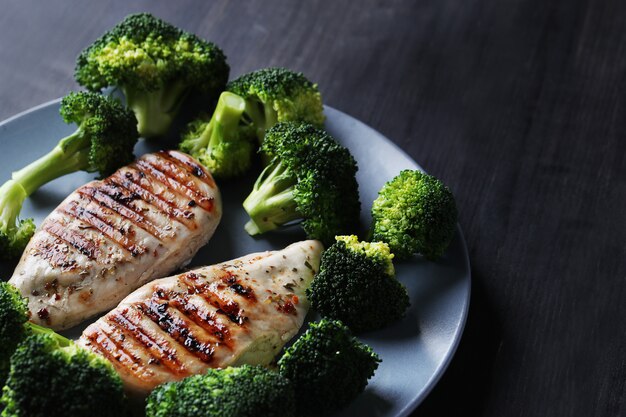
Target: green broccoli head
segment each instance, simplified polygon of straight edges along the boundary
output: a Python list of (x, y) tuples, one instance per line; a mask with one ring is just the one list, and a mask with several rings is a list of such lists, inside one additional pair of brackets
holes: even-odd
[(67, 123), (74, 123), (78, 125), (76, 131), (61, 140), (50, 152), (23, 168), (13, 173), (12, 178), (23, 187), (28, 196), (43, 185), (61, 176), (78, 171), (99, 172), (100, 176), (107, 176), (120, 167), (127, 164), (133, 160), (133, 149), (138, 139), (135, 116), (116, 100), (99, 94), (87, 92), (72, 92), (61, 100), (60, 114)]
[(77, 82), (93, 92), (112, 86), (117, 86), (125, 93), (127, 104), (134, 110), (137, 117), (140, 134), (145, 137), (160, 136), (166, 133), (178, 111), (183, 100), (190, 91), (195, 90), (209, 94), (214, 97), (224, 89), (229, 73), (229, 67), (222, 51), (215, 44), (203, 40), (147, 13), (130, 15), (98, 39), (81, 53), (77, 60), (75, 75)]
[(338, 236), (335, 243), (324, 252), (321, 261), (320, 270), (307, 290), (307, 297), (313, 306), (322, 316), (340, 320), (357, 333), (373, 330), (384, 327), (403, 317), (410, 303), (406, 288), (396, 279), (392, 260), (393, 256), (385, 243), (359, 242), (357, 236)]
[(293, 72), (283, 68), (267, 68), (244, 75), (228, 84), (227, 90), (221, 94), (216, 107), (210, 120), (201, 118), (191, 123), (180, 144), (180, 149), (199, 159), (216, 176), (225, 178), (240, 176), (250, 168), (255, 148), (253, 144), (256, 137), (262, 143), (266, 131), (278, 122), (291, 121), (302, 121), (322, 126), (324, 119), (321, 97), (317, 85), (310, 82), (303, 74)]
[(202, 117), (191, 122), (188, 126), (187, 131), (183, 136), (179, 146), (181, 150), (195, 157), (217, 177), (224, 178), (230, 178), (242, 175), (249, 169), (252, 163), (252, 156), (255, 150), (254, 141), (254, 129), (242, 122), (242, 117), (245, 107), (245, 102), (241, 97), (225, 91), (220, 96), (215, 110), (210, 120)]
[(135, 115), (115, 100), (95, 93), (85, 92), (69, 93), (61, 102), (60, 114), (67, 123), (74, 123), (78, 125), (76, 131), (61, 140), (50, 152), (23, 168), (13, 173), (12, 178), (0, 187), (0, 249), (2, 258), (9, 259), (19, 256), (32, 236), (36, 228), (32, 219), (18, 220), (24, 200), (43, 185), (61, 176), (78, 171), (99, 172), (101, 176), (107, 176), (117, 169), (133, 160), (133, 150), (138, 138)]
[(253, 417), (257, 416), (278, 417), (293, 417), (295, 412), (294, 391), (289, 381), (277, 373), (259, 366), (245, 365), (237, 368), (211, 369), (204, 375), (191, 376), (178, 382), (164, 384), (156, 388), (146, 400), (146, 417)]
[(74, 123), (79, 126), (77, 133), (63, 140), (59, 144), (66, 154), (75, 154), (80, 153), (82, 158), (86, 158), (86, 163), (81, 169), (88, 172), (97, 172), (103, 177), (109, 175), (122, 166), (130, 163), (134, 159), (133, 150), (138, 139), (137, 122), (134, 113), (112, 98), (91, 92), (72, 92), (62, 99), (60, 113), (66, 123)]
[(10, 363), (10, 358), (21, 341), (25, 338), (27, 331), (24, 325), (28, 319), (28, 314), (27, 303), (18, 290), (12, 285), (3, 281), (0, 285), (0, 377), (3, 382), (8, 374)]
[(420, 253), (427, 259), (434, 260), (442, 256), (449, 245), (454, 235), (458, 214), (453, 194), (441, 181), (434, 177), (415, 170), (405, 170), (383, 186), (372, 206), (372, 240), (386, 242), (396, 256), (400, 259), (407, 259), (415, 253)]
[(122, 382), (110, 363), (103, 358), (68, 341), (60, 344), (60, 339), (49, 334), (34, 334), (26, 338), (19, 346), (12, 357), (10, 371), (0, 402), (4, 409), (1, 416), (8, 417), (53, 417), (57, 416), (92, 417), (114, 417), (126, 415), (126, 406)]
[(266, 130), (278, 122), (293, 121), (305, 122), (322, 127), (324, 120), (323, 107), (320, 93), (317, 85), (308, 80), (302, 73), (294, 72), (284, 68), (265, 68), (241, 76), (227, 85), (227, 90), (238, 95), (246, 100), (246, 116), (250, 119), (256, 130), (258, 138), (262, 142)]
[(292, 382), (295, 390), (297, 411), (299, 415), (313, 417), (327, 414), (344, 407), (357, 397), (365, 388), (381, 361), (377, 354), (368, 346), (362, 343), (352, 336), (349, 329), (339, 321), (323, 319), (317, 323), (311, 323), (308, 330), (290, 347), (286, 351), (278, 363), (280, 373)]
[(9, 180), (0, 187), (0, 258), (8, 260), (18, 257), (21, 255), (36, 229), (33, 219), (18, 219), (23, 203), (27, 196), (26, 190), (17, 182), (13, 180)]
[(353, 232), (358, 228), (360, 207), (356, 177), (357, 165), (349, 150), (336, 142), (328, 133), (309, 124), (285, 122), (276, 125), (268, 131), (261, 149), (272, 158), (270, 163), (259, 176), (251, 193), (244, 202), (244, 207), (251, 219), (246, 226), (248, 233), (252, 235), (263, 233), (294, 221), (301, 221), (301, 225), (309, 238), (320, 240), (325, 243), (333, 241), (335, 235)]

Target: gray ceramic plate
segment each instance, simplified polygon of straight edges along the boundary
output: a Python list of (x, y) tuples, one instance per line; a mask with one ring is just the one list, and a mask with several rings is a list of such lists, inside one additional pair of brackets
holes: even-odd
[[(420, 403), (440, 377), (451, 359), (461, 336), (468, 309), (470, 289), (470, 269), (466, 247), (459, 228), (455, 238), (444, 258), (436, 263), (425, 261), (418, 257), (410, 261), (396, 264), (398, 278), (408, 287), (412, 305), (405, 319), (384, 330), (363, 335), (362, 339), (372, 347), (384, 360), (365, 391), (341, 416), (406, 416)], [(364, 226), (370, 224), (369, 209), (380, 187), (403, 169), (419, 169), (418, 165), (400, 149), (382, 135), (350, 116), (327, 107), (327, 130), (351, 150), (359, 165), (358, 179), (363, 210), (361, 215)], [(281, 248), (306, 237), (296, 228), (254, 240), (242, 230), (247, 217), (240, 204), (251, 188), (256, 173), (244, 179), (219, 184), (224, 198), (224, 218), (216, 233), (207, 246), (200, 251), (190, 265), (196, 266), (220, 262), (252, 252)], [(64, 124), (58, 114), (58, 99), (18, 115), (0, 124), (0, 181), (10, 178), (10, 173), (45, 153), (62, 137), (72, 132), (73, 127)], [(27, 200), (23, 208), (23, 217), (33, 217), (38, 224), (73, 190), (93, 178), (92, 174), (76, 173), (47, 184)], [(175, 137), (157, 144), (139, 143), (136, 151), (138, 155), (145, 152), (175, 145)], [(3, 262), (0, 266), (0, 271), (7, 280), (14, 266)], [(69, 334), (79, 334), (79, 328)]]

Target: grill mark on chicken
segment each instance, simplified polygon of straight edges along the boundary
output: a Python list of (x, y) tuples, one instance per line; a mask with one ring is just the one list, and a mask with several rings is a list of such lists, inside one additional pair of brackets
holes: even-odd
[[(133, 191), (121, 184), (115, 181), (111, 178), (107, 178), (101, 186), (99, 190), (121, 205), (140, 215), (146, 210), (154, 212), (155, 214), (167, 219), (171, 219), (186, 226), (185, 222), (175, 217), (169, 212), (169, 208), (164, 210), (162, 206), (153, 202), (157, 199), (155, 195), (149, 199), (144, 198), (150, 193), (146, 191), (143, 196)], [(138, 200), (152, 208), (150, 209), (139, 207), (133, 202)], [(161, 226), (158, 227), (159, 233), (163, 235), (168, 235)]]
[(215, 339), (215, 343), (226, 347), (232, 350), (232, 342), (230, 332), (227, 326), (219, 321), (215, 313), (204, 309), (201, 309), (196, 305), (190, 302), (189, 297), (181, 293), (170, 291), (166, 292), (161, 289), (157, 288), (152, 297), (169, 303), (170, 307), (186, 317), (197, 326), (201, 328)]
[[(144, 350), (157, 359), (169, 369), (172, 374), (179, 376), (187, 376), (189, 373), (177, 357), (175, 350), (164, 346), (168, 342), (162, 339), (158, 340), (149, 335), (149, 333), (143, 326), (140, 320), (133, 319), (128, 313), (128, 308), (119, 312), (115, 310), (106, 316), (110, 323), (114, 326), (121, 329), (145, 348)], [(139, 316), (143, 316), (142, 312), (135, 309)]]
[(91, 226), (99, 231), (119, 246), (129, 252), (131, 256), (136, 257), (146, 252), (146, 248), (139, 245), (135, 242), (131, 241), (125, 234), (128, 232), (123, 229), (119, 229), (111, 223), (108, 219), (99, 217), (94, 211), (87, 209), (77, 201), (70, 201), (60, 209), (63, 213)]
[(224, 276), (221, 277), (222, 282), (231, 289), (235, 293), (251, 302), (257, 302), (256, 296), (252, 288), (248, 286), (242, 285), (240, 281), (236, 275), (231, 271), (223, 270)]
[(92, 348), (102, 355), (112, 363), (118, 362), (123, 365), (125, 369), (129, 371), (136, 377), (142, 379), (142, 374), (147, 373), (153, 374), (152, 372), (141, 365), (139, 359), (137, 358), (118, 344), (112, 336), (100, 329), (98, 331), (86, 336), (90, 343)]
[(180, 285), (186, 285), (188, 289), (188, 294), (196, 294), (203, 298), (208, 303), (216, 308), (216, 312), (219, 314), (225, 315), (230, 321), (242, 327), (249, 319), (244, 315), (237, 302), (230, 300), (223, 300), (217, 293), (213, 291), (211, 283), (206, 283), (204, 282), (198, 285), (194, 281), (195, 273), (188, 273), (180, 276)]
[[(295, 296), (302, 296), (313, 277), (309, 269), (303, 272), (293, 271), (294, 267), (310, 261), (317, 268), (321, 246), (314, 241), (288, 248), (281, 258), (280, 253), (254, 254), (232, 261), (168, 277), (145, 285), (129, 296), (117, 307), (86, 329), (78, 343), (82, 346), (100, 353), (89, 341), (94, 333), (106, 333), (111, 340), (106, 340), (111, 351), (115, 342), (119, 351), (126, 351), (125, 362), (108, 356), (130, 392), (145, 394), (158, 385), (170, 381), (175, 381), (192, 374), (203, 374), (208, 368), (234, 366), (256, 360), (263, 364), (270, 363), (286, 340), (295, 335), (304, 318), (309, 304), (298, 302)], [(296, 311), (291, 314), (281, 314), (276, 308), (280, 301), (292, 300)], [(270, 269), (275, 269), (276, 274), (268, 274)], [(291, 289), (285, 286), (293, 282)]]
[(185, 168), (193, 175), (198, 178), (200, 178), (208, 185), (212, 188), (217, 187), (211, 176), (207, 174), (206, 170), (200, 165), (194, 161), (187, 155), (183, 153), (177, 152), (165, 151), (161, 151), (158, 155), (164, 158), (182, 163)]
[(89, 336), (89, 340), (93, 340), (93, 337), (99, 337), (106, 338), (112, 345), (109, 351), (115, 359), (121, 362), (120, 358), (123, 357), (125, 358), (125, 362), (131, 362), (131, 366), (126, 366), (126, 368), (131, 370), (137, 367), (133, 365), (140, 365), (141, 361), (139, 357), (134, 353), (124, 348), (124, 341), (118, 341), (115, 335), (111, 332), (105, 330), (104, 328), (100, 327), (98, 330)]
[(97, 246), (80, 234), (66, 227), (58, 222), (53, 222), (45, 221), (42, 226), (42, 230), (59, 239), (75, 249), (92, 260), (95, 260), (99, 251)]
[(117, 363), (121, 365), (138, 379), (145, 380), (154, 377), (154, 372), (143, 365), (141, 359), (123, 347), (124, 342), (118, 343), (113, 335), (100, 327), (97, 331), (87, 336), (91, 346), (95, 351), (105, 357), (111, 363)]
[(141, 214), (124, 205), (119, 203), (110, 196), (106, 194), (101, 190), (90, 187), (84, 187), (77, 190), (80, 195), (90, 198), (97, 202), (110, 217), (116, 214), (130, 222), (137, 227), (145, 231), (158, 240), (162, 241), (164, 234), (145, 217)]
[(168, 217), (181, 223), (189, 229), (194, 230), (199, 226), (193, 221), (194, 215), (192, 211), (181, 209), (172, 202), (166, 198), (161, 197), (154, 189), (147, 180), (145, 184), (136, 178), (145, 177), (146, 173), (128, 167), (124, 175), (119, 171), (112, 175), (111, 179), (116, 181), (120, 185), (126, 188), (130, 191), (136, 193), (145, 201), (155, 206)]
[(211, 212), (213, 208), (212, 200), (205, 198), (207, 197), (181, 183), (166, 172), (162, 171), (162, 167), (158, 167), (146, 160), (139, 160), (135, 162), (135, 166), (142, 170), (147, 175), (156, 181), (171, 189), (174, 192), (183, 197), (186, 196), (194, 202), (192, 206), (196, 204), (203, 208), (206, 211)]
[(170, 155), (169, 151), (160, 151), (155, 154), (150, 154), (150, 156), (156, 158), (159, 162), (159, 164), (163, 164), (182, 182), (189, 184), (194, 184), (198, 181), (212, 188), (210, 181), (208, 181), (208, 175), (206, 175), (204, 169), (201, 170), (200, 175), (197, 175), (198, 173), (197, 167), (194, 168), (180, 159), (176, 159)]
[(206, 363), (210, 363), (214, 353), (214, 346), (210, 343), (199, 340), (197, 336), (191, 331), (187, 322), (173, 315), (168, 312), (169, 305), (166, 301), (161, 303), (154, 299), (152, 299), (146, 303), (139, 303), (135, 307), (161, 328), (167, 334), (171, 337), (184, 349), (194, 356)]
[(148, 154), (138, 162), (149, 164), (150, 166), (166, 175), (169, 182), (173, 181), (184, 187), (183, 191), (188, 196), (197, 204), (210, 213), (213, 209), (213, 199), (207, 195), (199, 185), (200, 180), (181, 167), (180, 163), (176, 161), (174, 162), (166, 158), (162, 157), (162, 154)]

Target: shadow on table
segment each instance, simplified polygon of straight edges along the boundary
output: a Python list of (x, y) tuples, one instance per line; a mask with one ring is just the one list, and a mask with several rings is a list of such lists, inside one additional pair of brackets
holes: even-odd
[(464, 415), (468, 416), (479, 415), (484, 405), (484, 401), (490, 388), (494, 362), (500, 345), (501, 338), (500, 325), (489, 303), (481, 283), (482, 279), (480, 272), (472, 269), (472, 293), (469, 312), (464, 333), (456, 353), (446, 372), (433, 390), (411, 416), (415, 417), (446, 416)]

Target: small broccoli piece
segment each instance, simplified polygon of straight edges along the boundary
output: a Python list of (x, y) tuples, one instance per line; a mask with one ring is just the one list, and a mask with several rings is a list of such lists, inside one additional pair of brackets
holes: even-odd
[(184, 134), (180, 145), (180, 149), (192, 155), (211, 171), (215, 176), (224, 178), (235, 177), (243, 174), (250, 168), (255, 147), (253, 143), (254, 132), (251, 126), (242, 125), (241, 121), (245, 107), (245, 101), (240, 97), (232, 93), (224, 92), (220, 96), (215, 110), (210, 120), (197, 119), (189, 124), (187, 133)]
[(122, 382), (110, 363), (105, 359), (89, 351), (58, 335), (46, 334), (34, 334), (26, 338), (19, 346), (11, 358), (11, 368), (0, 402), (3, 407), (2, 417), (53, 417), (60, 416), (87, 417), (118, 417), (126, 414), (126, 406)]
[(228, 83), (226, 90), (243, 98), (246, 104), (245, 115), (255, 129), (259, 142), (262, 143), (266, 131), (278, 122), (295, 121), (301, 121), (321, 127), (325, 119), (321, 97), (318, 86), (307, 79), (302, 73), (294, 72), (284, 68), (266, 68), (246, 74)]
[(259, 366), (245, 365), (237, 368), (211, 369), (204, 375), (191, 376), (178, 382), (164, 384), (156, 388), (147, 398), (146, 417), (254, 417), (258, 416), (271, 417), (295, 417), (295, 393), (289, 381), (277, 373)]
[(180, 144), (180, 149), (199, 159), (216, 176), (225, 178), (240, 176), (250, 168), (255, 148), (254, 143), (256, 137), (261, 144), (266, 131), (278, 122), (293, 121), (307, 122), (321, 126), (324, 120), (321, 97), (316, 85), (311, 82), (302, 74), (282, 68), (267, 68), (244, 75), (228, 84), (227, 91), (222, 93), (210, 121), (203, 118), (191, 122)]
[(278, 363), (280, 374), (292, 382), (296, 395), (296, 407), (299, 415), (310, 417), (325, 415), (344, 407), (357, 397), (365, 388), (381, 360), (373, 350), (353, 337), (347, 327), (339, 321), (323, 319), (317, 323), (311, 323), (308, 330), (290, 347), (286, 351)]
[(243, 204), (251, 219), (245, 226), (247, 232), (251, 235), (261, 234), (291, 222), (299, 221), (309, 238), (318, 239), (325, 243), (332, 242), (335, 235), (353, 232), (358, 226), (360, 207), (356, 177), (357, 165), (349, 150), (337, 143), (329, 134), (309, 124), (301, 124), (293, 122), (282, 122), (268, 130), (261, 150), (272, 157), (270, 163), (259, 176), (252, 191)]
[(307, 295), (313, 307), (324, 317), (340, 320), (356, 333), (373, 330), (384, 327), (403, 317), (406, 310), (409, 306), (409, 297), (406, 289), (396, 278), (389, 247), (384, 243), (359, 242), (357, 236), (337, 236), (334, 244), (324, 252), (321, 261), (320, 270), (307, 290)]
[(0, 257), (3, 259), (12, 259), (20, 256), (35, 231), (36, 227), (33, 219), (18, 219), (23, 203), (27, 196), (26, 192), (20, 184), (13, 180), (9, 180), (0, 187)]
[(92, 91), (99, 91), (103, 88), (117, 86), (125, 95), (127, 104), (137, 115), (139, 133), (146, 138), (165, 135), (188, 93), (195, 90), (216, 97), (224, 88), (228, 79), (229, 67), (222, 51), (215, 44), (203, 40), (147, 13), (131, 14), (80, 53), (76, 63), (75, 76), (78, 83)]
[(28, 313), (26, 301), (15, 287), (3, 281), (0, 285), (0, 377), (3, 382), (6, 378), (10, 364), (10, 358), (21, 341), (26, 337), (27, 331), (24, 325), (27, 321)]
[(13, 173), (12, 178), (0, 187), (0, 243), (1, 257), (9, 259), (20, 255), (35, 230), (34, 222), (30, 219), (18, 221), (23, 201), (44, 184), (64, 175), (82, 170), (89, 172), (98, 172), (104, 177), (121, 166), (133, 161), (133, 149), (138, 137), (135, 118), (132, 112), (113, 99), (98, 94), (86, 92), (71, 93), (62, 100), (60, 112), (66, 123), (76, 123), (78, 127), (76, 131), (63, 139), (47, 154), (23, 168)]
[(453, 194), (441, 181), (434, 177), (415, 170), (405, 170), (383, 186), (372, 206), (372, 241), (385, 241), (398, 259), (407, 259), (415, 253), (421, 253), (426, 259), (434, 260), (442, 256), (454, 236), (458, 213)]
[(28, 336), (32, 334), (49, 334), (59, 338), (60, 341), (67, 340), (51, 330), (35, 324), (28, 321), (28, 311), (26, 299), (22, 296), (17, 288), (6, 282), (0, 282), (0, 377), (3, 382), (6, 378), (10, 364), (10, 360), (18, 345)]
[(123, 389), (121, 381), (109, 362), (93, 353), (79, 347), (69, 340), (50, 329), (28, 322), (27, 302), (15, 287), (3, 281), (0, 285), (0, 377), (6, 382), (0, 402), (3, 417), (73, 416), (98, 417), (123, 415), (125, 408)]

